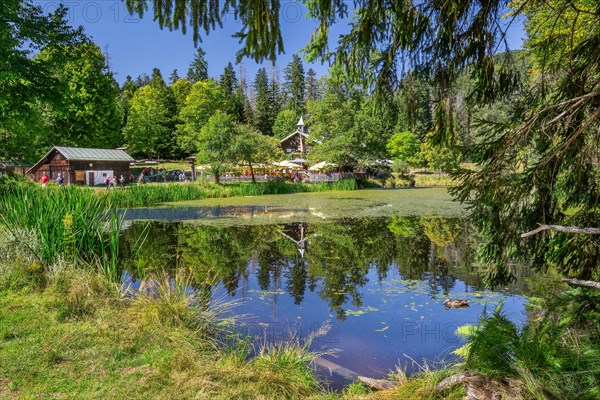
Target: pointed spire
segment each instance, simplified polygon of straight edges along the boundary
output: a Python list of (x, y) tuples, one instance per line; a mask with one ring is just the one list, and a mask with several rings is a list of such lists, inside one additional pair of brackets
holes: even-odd
[(303, 132), (304, 132), (304, 125), (303, 116), (301, 116), (297, 124), (298, 131)]

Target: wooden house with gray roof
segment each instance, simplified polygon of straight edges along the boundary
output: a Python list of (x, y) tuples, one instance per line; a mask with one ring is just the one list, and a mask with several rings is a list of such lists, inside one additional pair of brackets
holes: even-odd
[(130, 163), (135, 160), (121, 149), (98, 149), (55, 146), (39, 161), (27, 171), (28, 176), (35, 181), (40, 181), (45, 172), (54, 181), (60, 173), (66, 184), (81, 184), (93, 186), (105, 183), (107, 177), (115, 176), (118, 178), (122, 175), (129, 179), (130, 173)]

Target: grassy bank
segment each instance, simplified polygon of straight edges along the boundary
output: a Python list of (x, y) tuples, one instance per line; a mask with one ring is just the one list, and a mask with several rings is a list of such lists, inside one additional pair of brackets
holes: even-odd
[(469, 343), (460, 350), (464, 363), (439, 370), (424, 369), (419, 373), (407, 378), (401, 371), (389, 377), (400, 386), (390, 390), (374, 392), (355, 382), (340, 393), (328, 392), (320, 383), (311, 362), (317, 355), (309, 350), (310, 338), (300, 338), (285, 344), (253, 347), (249, 342), (235, 334), (235, 323), (226, 312), (230, 304), (212, 302), (209, 298), (185, 289), (190, 282), (184, 275), (149, 277), (144, 285), (148, 290), (127, 295), (119, 285), (106, 280), (104, 276), (62, 264), (54, 266), (51, 273), (32, 268), (26, 264), (12, 263), (12, 267), (0, 266), (0, 398), (124, 398), (290, 399), (462, 399), (467, 392), (461, 383), (438, 392), (437, 385), (452, 374), (468, 371), (492, 394), (511, 399), (558, 399), (563, 398), (596, 399), (600, 394), (600, 346), (598, 340), (597, 292), (573, 288), (549, 303), (532, 305), (532, 321), (520, 330), (507, 320), (500, 311), (492, 312), (476, 326), (461, 328)]
[[(307, 399), (363, 398), (369, 392), (359, 384), (350, 385), (343, 393), (333, 393), (322, 387), (310, 362), (318, 355), (308, 350), (311, 338), (302, 338), (283, 344), (253, 347), (245, 340), (234, 333), (232, 320), (221, 315), (230, 305), (223, 303), (213, 303), (206, 297), (192, 293), (185, 288), (189, 281), (182, 275), (173, 280), (160, 276), (149, 278), (145, 286), (153, 289), (125, 297), (121, 287), (94, 273), (72, 268), (64, 264), (52, 273), (31, 270), (25, 265), (13, 264), (10, 271), (5, 268), (0, 273), (0, 398), (113, 398), (185, 399), (194, 398), (217, 399)], [(422, 398), (432, 398), (431, 386), (435, 384), (434, 376), (441, 378), (445, 374), (439, 372), (412, 381), (405, 398), (416, 399), (414, 390), (423, 392)], [(450, 398), (459, 399), (465, 391), (455, 390)]]
[(145, 295), (124, 299), (117, 287), (92, 274), (74, 271), (62, 273), (45, 289), (5, 291), (0, 294), (0, 398), (166, 398), (175, 399), (204, 398), (226, 399), (237, 398), (306, 398), (320, 392), (317, 380), (307, 363), (313, 355), (300, 345), (289, 345), (282, 349), (265, 348), (253, 359), (248, 358), (249, 347), (235, 344), (226, 345), (223, 341), (228, 332), (228, 324), (216, 319), (210, 306), (202, 306), (203, 299), (197, 299), (167, 282), (159, 283), (166, 289), (151, 297)]
[(97, 195), (106, 198), (111, 205), (122, 208), (155, 206), (162, 203), (211, 198), (223, 198), (247, 196), (255, 196), (275, 194), (284, 194), (310, 192), (319, 192), (331, 190), (353, 190), (357, 188), (355, 180), (345, 180), (331, 183), (307, 184), (296, 184), (284, 182), (250, 183), (230, 183), (219, 185), (204, 182), (184, 184), (177, 183), (165, 184), (133, 185), (121, 190), (113, 190), (107, 191), (97, 190)]

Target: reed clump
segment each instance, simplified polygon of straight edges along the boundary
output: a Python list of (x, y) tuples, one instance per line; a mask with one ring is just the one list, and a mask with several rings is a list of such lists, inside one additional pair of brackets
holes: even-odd
[(110, 204), (87, 188), (69, 187), (40, 188), (33, 185), (20, 184), (1, 187), (2, 195), (0, 199), (0, 224), (4, 230), (10, 233), (13, 241), (22, 255), (48, 266), (63, 260), (74, 265), (99, 265), (104, 272), (114, 280), (118, 277), (117, 269), (118, 259), (118, 234), (120, 230), (120, 218), (117, 210), (111, 209)]
[(209, 198), (221, 198), (245, 196), (254, 196), (311, 192), (317, 192), (331, 190), (355, 190), (357, 187), (354, 178), (337, 182), (310, 184), (283, 182), (279, 181), (255, 183), (227, 183), (219, 185), (205, 182), (182, 184), (178, 183), (135, 185), (127, 187), (122, 190), (97, 191), (98, 196), (103, 197), (112, 205), (122, 208), (155, 206), (162, 203), (204, 199)]

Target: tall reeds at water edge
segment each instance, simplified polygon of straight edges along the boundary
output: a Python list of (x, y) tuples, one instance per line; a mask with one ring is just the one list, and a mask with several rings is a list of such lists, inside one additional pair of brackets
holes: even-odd
[(23, 182), (16, 182), (0, 185), (0, 225), (11, 232), (25, 248), (30, 241), (18, 235), (34, 235), (38, 246), (21, 250), (31, 252), (35, 258), (45, 265), (50, 265), (59, 260), (64, 260), (74, 265), (91, 265), (112, 280), (117, 280), (119, 275), (119, 238), (122, 219), (118, 209), (130, 207), (152, 206), (167, 202), (220, 197), (251, 196), (334, 190), (352, 190), (357, 188), (354, 179), (332, 183), (322, 183), (309, 185), (278, 182), (271, 182), (255, 184), (248, 183), (217, 185), (205, 183), (146, 185), (138, 185), (116, 190), (100, 190), (84, 187), (70, 186), (64, 187), (52, 185), (45, 188)]
[[(98, 265), (102, 271), (113, 279), (117, 279), (118, 245), (118, 237), (122, 219), (118, 216), (118, 211), (111, 208), (107, 199), (94, 195), (92, 191), (76, 187), (41, 188), (30, 185), (16, 185), (2, 188), (0, 200), (0, 224), (16, 235), (27, 233), (35, 236), (39, 245), (37, 249), (21, 249), (25, 251), (31, 251), (38, 260), (47, 266), (61, 259), (73, 264)], [(21, 243), (27, 243), (26, 238), (22, 238)]]
[(157, 205), (162, 203), (209, 198), (218, 198), (244, 196), (253, 196), (275, 194), (285, 194), (305, 192), (317, 192), (331, 190), (353, 190), (357, 188), (355, 180), (351, 179), (330, 183), (306, 184), (296, 184), (281, 182), (253, 183), (240, 183), (217, 185), (209, 183), (196, 183), (182, 184), (178, 183), (141, 185), (130, 186), (123, 190), (97, 191), (100, 197), (105, 197), (110, 204), (120, 207), (141, 207)]

